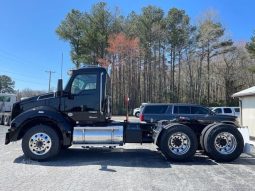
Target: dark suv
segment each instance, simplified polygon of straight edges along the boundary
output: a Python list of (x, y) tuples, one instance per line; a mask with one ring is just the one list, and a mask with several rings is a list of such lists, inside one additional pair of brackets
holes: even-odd
[(147, 104), (142, 108), (140, 116), (140, 120), (143, 121), (153, 123), (162, 120), (174, 120), (174, 119), (191, 121), (201, 123), (205, 124), (204, 125), (213, 123), (214, 122), (221, 122), (223, 121), (236, 122), (236, 117), (234, 116), (220, 115), (213, 112), (208, 108), (200, 105), (192, 104), (183, 104), (177, 103), (169, 104), (163, 103), (165, 104), (159, 104), (153, 103), (155, 104)]

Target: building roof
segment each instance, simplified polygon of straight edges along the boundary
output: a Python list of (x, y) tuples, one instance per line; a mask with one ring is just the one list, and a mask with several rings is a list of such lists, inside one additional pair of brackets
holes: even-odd
[(252, 87), (251, 87), (247, 89), (243, 90), (232, 95), (232, 97), (241, 97), (255, 95), (255, 86), (254, 86)]

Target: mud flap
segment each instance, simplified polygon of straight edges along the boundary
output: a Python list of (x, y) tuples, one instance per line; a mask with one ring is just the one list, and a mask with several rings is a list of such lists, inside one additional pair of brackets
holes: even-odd
[(250, 154), (251, 154), (252, 146), (254, 146), (250, 144), (249, 131), (248, 127), (241, 127), (243, 128), (238, 128), (239, 132), (242, 134), (244, 142), (244, 146), (243, 153)]

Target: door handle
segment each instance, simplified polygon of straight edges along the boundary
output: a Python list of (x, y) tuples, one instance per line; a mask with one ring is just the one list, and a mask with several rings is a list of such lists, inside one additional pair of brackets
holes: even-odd
[(97, 117), (89, 116), (89, 119), (95, 119), (99, 117)]
[(95, 114), (97, 114), (97, 111), (88, 111), (88, 113)]

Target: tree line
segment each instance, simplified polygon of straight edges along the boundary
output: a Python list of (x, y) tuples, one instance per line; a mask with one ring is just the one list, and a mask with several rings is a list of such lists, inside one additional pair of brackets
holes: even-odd
[(225, 34), (225, 29), (220, 21), (211, 10), (202, 15), (196, 24), (192, 24), (190, 16), (182, 9), (172, 8), (165, 13), (161, 8), (153, 6), (149, 6), (142, 8), (141, 12), (137, 13), (133, 11), (126, 16), (122, 16), (118, 8), (113, 11), (108, 10), (106, 3), (101, 2), (94, 5), (90, 12), (82, 12), (78, 10), (71, 10), (60, 24), (56, 30), (58, 36), (69, 43), (71, 48), (70, 52), (72, 61), (77, 69), (85, 64), (100, 65), (111, 69), (113, 113), (122, 115), (124, 106), (124, 99), (127, 94), (130, 99), (130, 108), (138, 107), (142, 102), (185, 102), (203, 104), (208, 106), (225, 105), (238, 105), (238, 101), (231, 98), (232, 94), (240, 90), (254, 85), (254, 75), (255, 35), (248, 43), (242, 42), (235, 42)]

